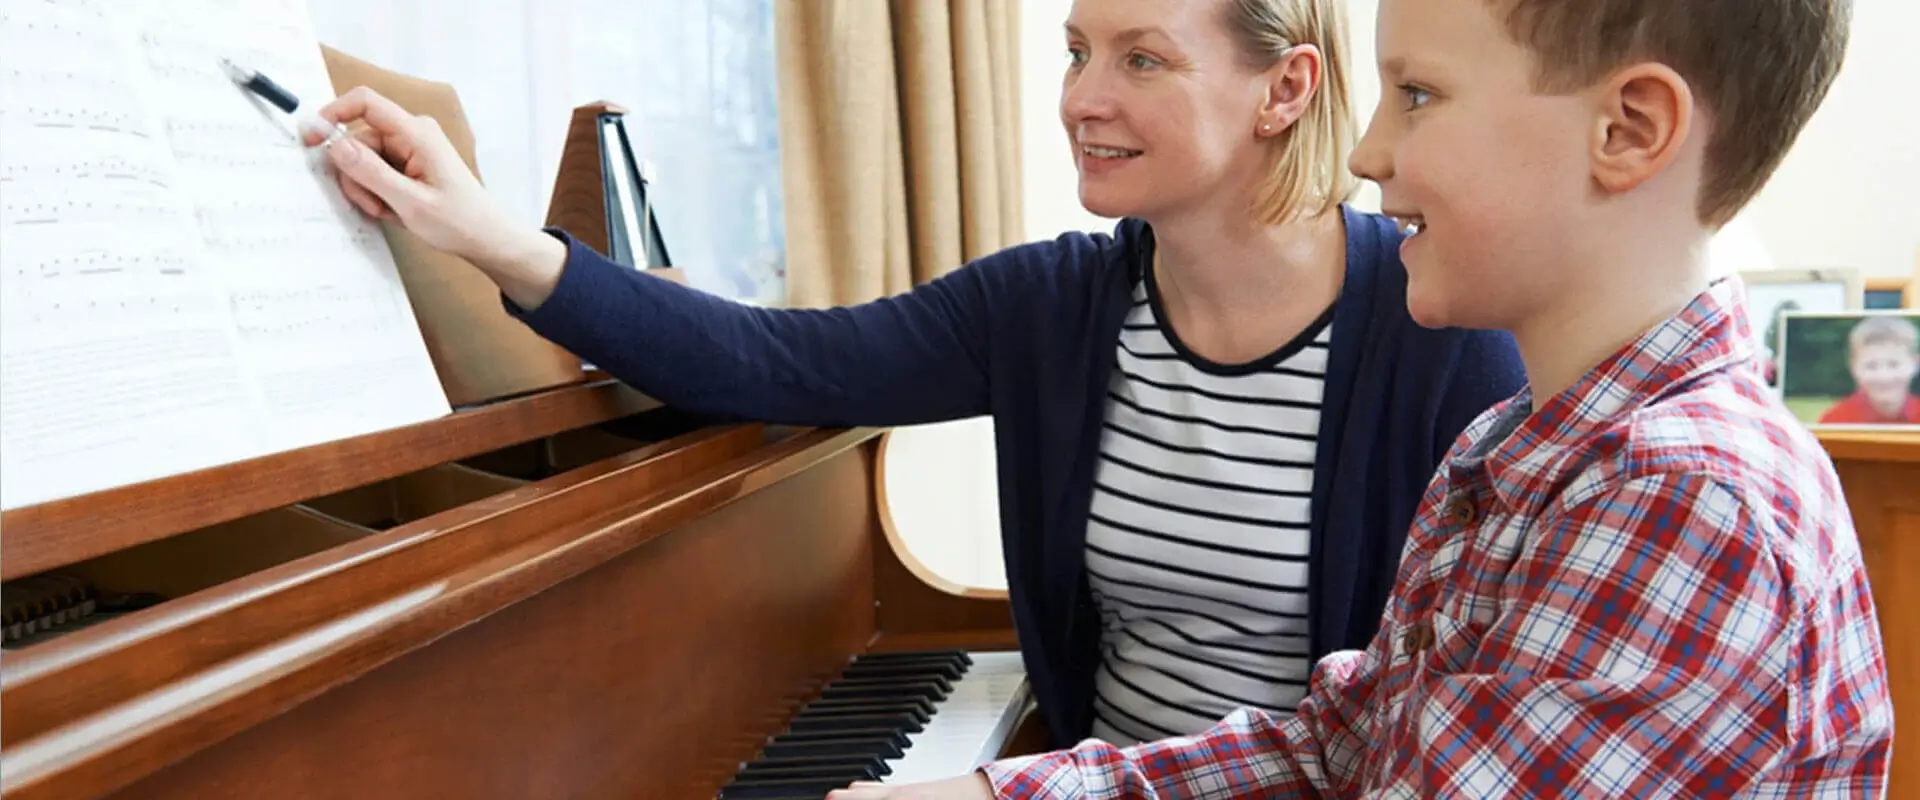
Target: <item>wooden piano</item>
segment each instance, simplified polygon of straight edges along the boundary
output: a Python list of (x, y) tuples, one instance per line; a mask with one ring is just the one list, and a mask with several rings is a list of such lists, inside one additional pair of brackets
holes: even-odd
[[(0, 522), (0, 572), (8, 597), (7, 642), (0, 659), (0, 782), (5, 798), (709, 798), (731, 783), (727, 796), (819, 796), (819, 765), (833, 781), (873, 752), (883, 773), (911, 766), (952, 775), (996, 748), (1005, 726), (1021, 677), (1005, 598), (956, 594), (922, 582), (887, 530), (876, 470), (884, 432), (709, 423), (664, 407), (600, 374), (571, 383), (468, 407), (431, 422), (7, 512)], [(555, 195), (608, 191), (597, 170), (563, 172)], [(586, 124), (604, 120), (608, 108), (581, 108), (569, 149), (598, 147)], [(555, 216), (604, 214), (606, 203), (555, 204)], [(970, 655), (970, 659), (863, 657), (887, 652)]]

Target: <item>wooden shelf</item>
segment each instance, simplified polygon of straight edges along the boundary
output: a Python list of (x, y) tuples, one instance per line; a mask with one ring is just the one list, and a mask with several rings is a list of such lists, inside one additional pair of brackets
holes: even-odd
[(9, 580), (235, 519), (657, 407), (658, 403), (610, 379), (598, 379), (457, 411), (440, 419), (8, 511), (0, 516), (0, 579)]
[(1920, 463), (1920, 431), (1818, 431), (1817, 435), (1833, 460), (1879, 461)]

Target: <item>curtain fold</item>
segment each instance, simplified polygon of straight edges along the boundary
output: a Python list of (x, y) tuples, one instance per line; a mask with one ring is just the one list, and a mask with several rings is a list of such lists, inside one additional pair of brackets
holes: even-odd
[(1017, 3), (1000, 0), (911, 1), (809, 0), (776, 3), (776, 17), (789, 306), (810, 307), (851, 304), (902, 292), (984, 255), (1022, 241)]

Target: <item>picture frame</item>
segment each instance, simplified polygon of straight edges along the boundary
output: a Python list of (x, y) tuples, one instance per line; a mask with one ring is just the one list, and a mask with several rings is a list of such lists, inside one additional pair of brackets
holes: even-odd
[(1859, 271), (1851, 268), (1746, 270), (1738, 273), (1746, 287), (1749, 314), (1756, 350), (1766, 365), (1766, 379), (1769, 386), (1778, 386), (1781, 360), (1778, 349), (1781, 314), (1792, 312), (1837, 313), (1862, 310), (1864, 298), (1864, 284)]
[(1895, 310), (1916, 308), (1916, 304), (1911, 279), (1902, 277), (1873, 277), (1865, 280), (1862, 308), (1866, 310)]
[(1779, 316), (1779, 396), (1796, 418), (1813, 430), (1920, 430), (1920, 309), (1861, 309), (1830, 313), (1787, 311)]

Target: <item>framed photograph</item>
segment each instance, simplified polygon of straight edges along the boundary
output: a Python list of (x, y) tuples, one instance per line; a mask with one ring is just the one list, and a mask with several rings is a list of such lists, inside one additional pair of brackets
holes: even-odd
[(1866, 279), (1864, 289), (1863, 310), (1892, 310), (1915, 308), (1915, 299), (1911, 295), (1911, 282), (1908, 278), (1892, 277), (1877, 277)]
[(1837, 268), (1833, 269), (1797, 269), (1741, 272), (1740, 276), (1747, 286), (1749, 314), (1758, 350), (1769, 365), (1767, 379), (1770, 386), (1778, 386), (1781, 356), (1777, 350), (1780, 340), (1780, 316), (1794, 312), (1819, 313), (1837, 313), (1861, 310), (1863, 303), (1863, 282), (1857, 270)]
[(1815, 429), (1920, 429), (1920, 310), (1863, 310), (1843, 313), (1786, 312), (1780, 316), (1780, 389), (1783, 400), (1795, 416)]

